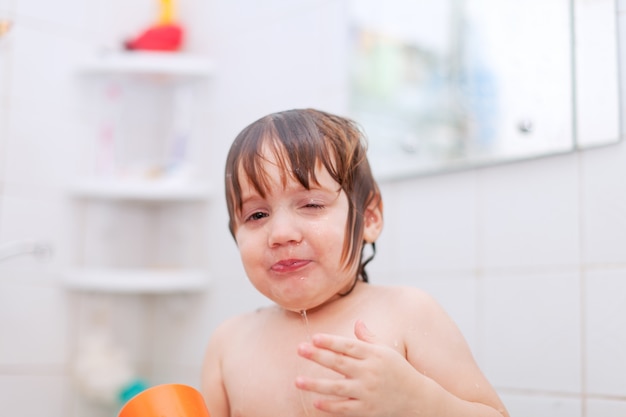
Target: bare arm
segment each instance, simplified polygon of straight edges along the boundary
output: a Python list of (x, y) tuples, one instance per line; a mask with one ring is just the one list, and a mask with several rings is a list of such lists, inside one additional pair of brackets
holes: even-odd
[(201, 383), (202, 393), (211, 417), (226, 417), (230, 416), (230, 412), (227, 395), (222, 381), (221, 362), (222, 339), (225, 337), (226, 329), (223, 324), (212, 336), (207, 348), (202, 369), (202, 379)]
[[(414, 332), (408, 334), (406, 342), (407, 350), (407, 360), (422, 374), (427, 376), (435, 384), (451, 397), (444, 395), (444, 403), (449, 407), (448, 412), (455, 410), (462, 411), (464, 407), (471, 405), (470, 409), (482, 410), (484, 405), (499, 412), (494, 415), (508, 417), (508, 413), (497, 394), (476, 363), (464, 337), (454, 322), (437, 302), (431, 297), (418, 289), (412, 297), (418, 299), (417, 307), (412, 311), (421, 333)], [(489, 415), (483, 412), (476, 415)]]

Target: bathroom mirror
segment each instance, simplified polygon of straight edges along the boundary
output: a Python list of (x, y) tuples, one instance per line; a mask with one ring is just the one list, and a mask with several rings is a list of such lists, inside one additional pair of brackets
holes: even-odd
[(441, 172), (574, 151), (585, 147), (616, 143), (620, 138), (616, 6), (614, 0), (534, 0), (521, 2), (513, 0), (389, 0), (383, 3), (372, 0), (351, 0), (350, 5), (350, 113), (364, 128), (368, 136), (373, 170), (378, 177), (394, 177)]

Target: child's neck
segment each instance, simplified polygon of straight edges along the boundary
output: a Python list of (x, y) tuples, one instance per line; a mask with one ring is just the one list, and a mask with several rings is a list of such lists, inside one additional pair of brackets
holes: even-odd
[(295, 310), (284, 309), (287, 314), (295, 316), (301, 316), (297, 319), (305, 318), (308, 319), (333, 308), (334, 306), (338, 306), (353, 298), (353, 295), (359, 292), (362, 286), (367, 284), (361, 280), (357, 280), (354, 284), (350, 283), (347, 291), (343, 291), (336, 294), (321, 304), (310, 308), (293, 311)]

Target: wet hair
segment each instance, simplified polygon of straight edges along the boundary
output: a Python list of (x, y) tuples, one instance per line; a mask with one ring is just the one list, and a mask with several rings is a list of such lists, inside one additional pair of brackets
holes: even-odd
[(272, 152), (280, 169), (282, 183), (286, 184), (288, 177), (295, 179), (307, 190), (318, 183), (315, 173), (317, 165), (324, 167), (345, 193), (349, 203), (344, 245), (341, 258), (347, 268), (359, 259), (359, 266), (356, 278), (368, 282), (365, 266), (375, 255), (375, 245), (372, 241), (373, 254), (363, 261), (364, 210), (372, 204), (382, 208), (379, 188), (373, 176), (366, 156), (367, 146), (363, 132), (355, 122), (347, 118), (314, 109), (295, 109), (267, 115), (244, 128), (234, 140), (227, 157), (225, 171), (225, 189), (231, 235), (235, 236), (237, 215), (242, 210), (241, 185), (240, 176), (244, 175), (260, 196), (265, 197), (269, 188), (270, 180), (264, 168), (265, 159), (263, 152)]

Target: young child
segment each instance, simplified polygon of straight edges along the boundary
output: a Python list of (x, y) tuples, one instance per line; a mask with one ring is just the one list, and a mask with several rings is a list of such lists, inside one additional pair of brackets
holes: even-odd
[(463, 337), (451, 319), (431, 297), (415, 288), (368, 285), (364, 247), (374, 244), (383, 227), (383, 206), (380, 193), (369, 167), (364, 140), (359, 128), (346, 118), (311, 109), (273, 113), (249, 125), (236, 137), (226, 160), (225, 181), (230, 230), (238, 246), (248, 280), (275, 305), (226, 320), (210, 337), (203, 368), (202, 389), (211, 417), (382, 416), (509, 416), (499, 397), (479, 369)]

